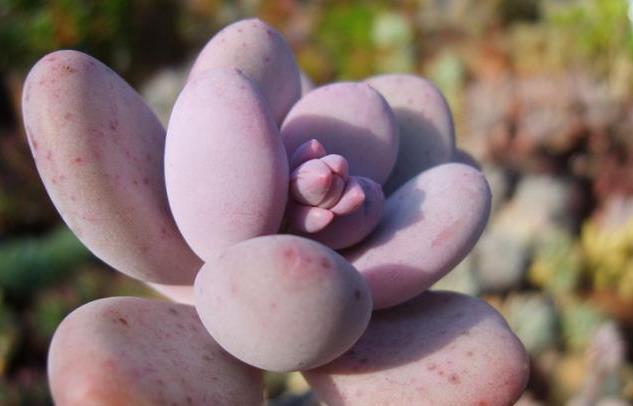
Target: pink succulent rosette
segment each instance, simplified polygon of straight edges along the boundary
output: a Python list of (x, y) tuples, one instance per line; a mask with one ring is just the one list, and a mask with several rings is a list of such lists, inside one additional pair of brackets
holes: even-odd
[(490, 192), (483, 174), (473, 166), (459, 163), (450, 111), (440, 92), (425, 79), (403, 74), (377, 76), (360, 83), (336, 83), (310, 90), (283, 36), (263, 22), (253, 19), (233, 23), (214, 36), (201, 52), (172, 111), (167, 133), (137, 93), (101, 62), (76, 51), (57, 51), (41, 59), (28, 75), (23, 92), (24, 121), (32, 153), (48, 193), (67, 224), (93, 253), (117, 270), (145, 282), (180, 304), (137, 298), (108, 298), (89, 303), (71, 313), (61, 324), (52, 341), (49, 359), (50, 385), (55, 402), (61, 405), (106, 404), (216, 404), (247, 405), (263, 403), (262, 371), (302, 371), (320, 400), (329, 405), (468, 405), (507, 405), (519, 398), (529, 375), (525, 351), (499, 314), (481, 300), (447, 292), (427, 292), (428, 288), (461, 261), (481, 235), (490, 211)]

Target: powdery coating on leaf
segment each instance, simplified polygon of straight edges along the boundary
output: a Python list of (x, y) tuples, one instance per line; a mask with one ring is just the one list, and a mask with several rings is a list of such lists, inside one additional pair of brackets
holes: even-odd
[(447, 162), (451, 159), (455, 148), (455, 138), (451, 112), (441, 92), (429, 81), (413, 75), (405, 74), (387, 74), (369, 78), (366, 82), (380, 93), (386, 100), (395, 114), (398, 124), (400, 136), (400, 146), (396, 164), (385, 186), (385, 194), (389, 195), (409, 180), (421, 172), (436, 165)]
[(426, 292), (413, 300), (394, 308), (375, 312), (365, 333), (353, 348), (334, 362), (318, 369), (303, 373), (321, 401), (331, 406), (358, 405), (375, 406), (426, 405), (454, 405), (493, 406), (514, 404), (521, 394), (527, 382), (529, 372), (528, 359), (523, 347), (501, 316), (483, 301), (459, 294), (446, 292)]
[(332, 360), (351, 347), (364, 331), (370, 317), (372, 305), (369, 289), (363, 279), (344, 258), (325, 246), (304, 238), (287, 235), (278, 235), (255, 238), (238, 244), (228, 249), (218, 261), (206, 264), (199, 273), (195, 282), (195, 294), (196, 308), (206, 328), (224, 349), (245, 362), (263, 369), (274, 371), (288, 371), (312, 368)]
[(157, 119), (134, 90), (110, 69), (90, 56), (74, 51), (58, 51), (44, 57), (33, 67), (25, 82), (23, 96), (23, 113), (28, 140), (40, 175), (53, 202), (68, 225), (83, 243), (101, 259), (118, 270), (133, 277), (152, 282), (182, 284), (191, 283), (201, 263), (185, 243), (176, 227), (168, 207), (163, 174), (164, 130)]
[(119, 297), (98, 300), (85, 305), (71, 313), (60, 325), (53, 338), (50, 349), (48, 363), (50, 387), (54, 401), (58, 406), (109, 405), (238, 405), (252, 405), (263, 404), (262, 373), (240, 362), (221, 349), (206, 332), (192, 307), (145, 299)]
[(177, 303), (192, 305), (194, 304), (194, 300), (193, 285), (169, 285), (150, 283), (145, 284), (161, 295), (170, 300)]
[(270, 106), (273, 115), (277, 123), (281, 123), (291, 107), (301, 96), (301, 85), (299, 69), (296, 63), (291, 49), (280, 33), (258, 19), (249, 19), (236, 22), (226, 27), (214, 36), (199, 54), (191, 70), (189, 80), (195, 78), (202, 72), (211, 68), (236, 68), (258, 85)]
[(169, 122), (165, 161), (166, 180), (169, 202), (180, 230), (192, 249), (203, 259), (211, 260), (224, 249), (236, 243), (256, 236), (275, 233), (279, 228), (286, 204), (288, 183), (288, 164), (278, 130), (262, 97), (250, 80), (235, 70), (215, 69), (201, 74), (187, 84), (176, 102)]
[(381, 184), (386, 180), (394, 165), (398, 151), (398, 129), (393, 113), (381, 95), (366, 84), (346, 82), (327, 85), (311, 91), (295, 104), (284, 121), (281, 131), (283, 141), (289, 156), (302, 144), (312, 139), (316, 139), (324, 146), (328, 153), (341, 155), (349, 161), (350, 175), (368, 177)]
[(490, 207), (490, 191), (484, 175), (472, 167), (456, 163), (448, 163), (431, 168), (412, 179), (388, 198), (382, 219), (377, 228), (367, 239), (345, 254), (352, 264), (367, 280), (371, 288), (375, 308), (384, 308), (404, 302), (427, 289), (455, 266), (467, 255), (479, 238), (489, 217)]
[(312, 91), (315, 87), (314, 83), (313, 82), (310, 78), (304, 71), (300, 70), (300, 75), (301, 93), (301, 97), (305, 96), (308, 92)]

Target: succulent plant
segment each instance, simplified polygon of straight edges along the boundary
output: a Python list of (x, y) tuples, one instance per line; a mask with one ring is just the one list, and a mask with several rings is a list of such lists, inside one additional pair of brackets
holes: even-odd
[[(303, 370), (320, 399), (329, 404), (461, 404), (476, 401), (481, 405), (510, 404), (519, 397), (527, 381), (526, 353), (502, 317), (482, 301), (455, 293), (425, 291), (466, 256), (483, 231), (490, 209), (490, 193), (484, 175), (474, 166), (453, 162), (456, 152), (451, 115), (441, 93), (429, 81), (410, 75), (383, 75), (358, 83), (345, 82), (322, 86), (302, 95), (300, 73), (284, 37), (263, 22), (254, 19), (233, 23), (214, 36), (199, 55), (173, 109), (166, 132), (139, 96), (115, 73), (92, 57), (73, 51), (58, 51), (44, 57), (35, 65), (24, 84), (23, 111), (28, 140), (43, 182), (63, 219), (85, 245), (110, 266), (192, 306), (138, 298), (109, 298), (86, 304), (69, 315), (56, 332), (51, 345), (48, 365), (52, 394), (57, 404), (116, 403), (256, 404), (262, 401), (262, 369), (274, 371)], [(384, 398), (407, 386), (400, 399)]]
[(596, 215), (586, 221), (583, 225), (581, 236), (581, 243), (589, 275), (595, 289), (615, 293), (621, 298), (629, 301), (633, 300), (633, 255), (631, 254), (633, 246), (633, 219), (631, 199), (616, 196), (607, 201), (603, 210)]
[(556, 310), (553, 302), (549, 297), (541, 294), (527, 293), (519, 294), (515, 293), (508, 296), (504, 304), (503, 313), (506, 317), (509, 324), (519, 337), (529, 353), (535, 355), (555, 346), (557, 343), (557, 335), (558, 331)]
[(556, 296), (572, 295), (580, 285), (583, 269), (583, 258), (579, 245), (570, 233), (564, 230), (555, 229), (538, 240), (535, 245), (534, 256), (528, 272), (528, 278), (530, 282)]

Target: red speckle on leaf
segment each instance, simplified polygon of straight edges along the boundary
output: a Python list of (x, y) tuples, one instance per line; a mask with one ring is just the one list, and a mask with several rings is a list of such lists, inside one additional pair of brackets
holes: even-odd
[(39, 143), (37, 141), (33, 140), (32, 141), (33, 148), (36, 152), (37, 151), (39, 147)]
[(144, 177), (142, 181), (144, 185), (148, 185), (149, 183), (149, 181), (147, 177)]
[(332, 265), (328, 259), (326, 258), (322, 258), (320, 262), (323, 268), (327, 269), (331, 269)]
[(83, 162), (83, 158), (81, 157), (77, 157), (75, 158), (74, 158), (73, 162), (79, 164)]
[(287, 248), (283, 250), (283, 255), (286, 259), (291, 260), (295, 259), (297, 255), (296, 251), (292, 248)]
[(427, 370), (432, 371), (436, 369), (437, 367), (437, 365), (433, 363), (434, 364), (431, 364), (427, 365)]
[(460, 228), (462, 227), (462, 222), (460, 218), (452, 223), (445, 229), (432, 241), (431, 246), (434, 248), (446, 242), (451, 239), (454, 235), (458, 233)]
[(104, 137), (105, 135), (105, 134), (102, 130), (98, 129), (92, 129), (88, 130), (88, 132), (91, 136), (95, 136)]
[(449, 378), (449, 382), (452, 384), (459, 384), (460, 382), (459, 376), (456, 374), (451, 374)]
[(46, 159), (50, 161), (52, 161), (52, 151), (50, 150), (48, 151), (47, 151), (46, 155)]
[(68, 112), (64, 114), (64, 119), (67, 121), (71, 121), (72, 117), (73, 117), (72, 113)]

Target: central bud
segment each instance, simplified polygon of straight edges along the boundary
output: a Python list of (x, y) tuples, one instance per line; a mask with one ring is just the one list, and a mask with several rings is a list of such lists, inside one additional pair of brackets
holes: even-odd
[[(373, 229), (379, 220), (384, 204), (384, 197), (381, 186), (369, 178), (350, 176), (347, 158), (337, 154), (328, 154), (324, 146), (315, 138), (299, 146), (290, 158), (290, 168), (289, 203), (286, 215), (289, 231), (296, 234), (308, 235), (325, 243), (336, 249), (348, 247), (359, 241)], [(351, 230), (364, 223), (363, 234)]]

